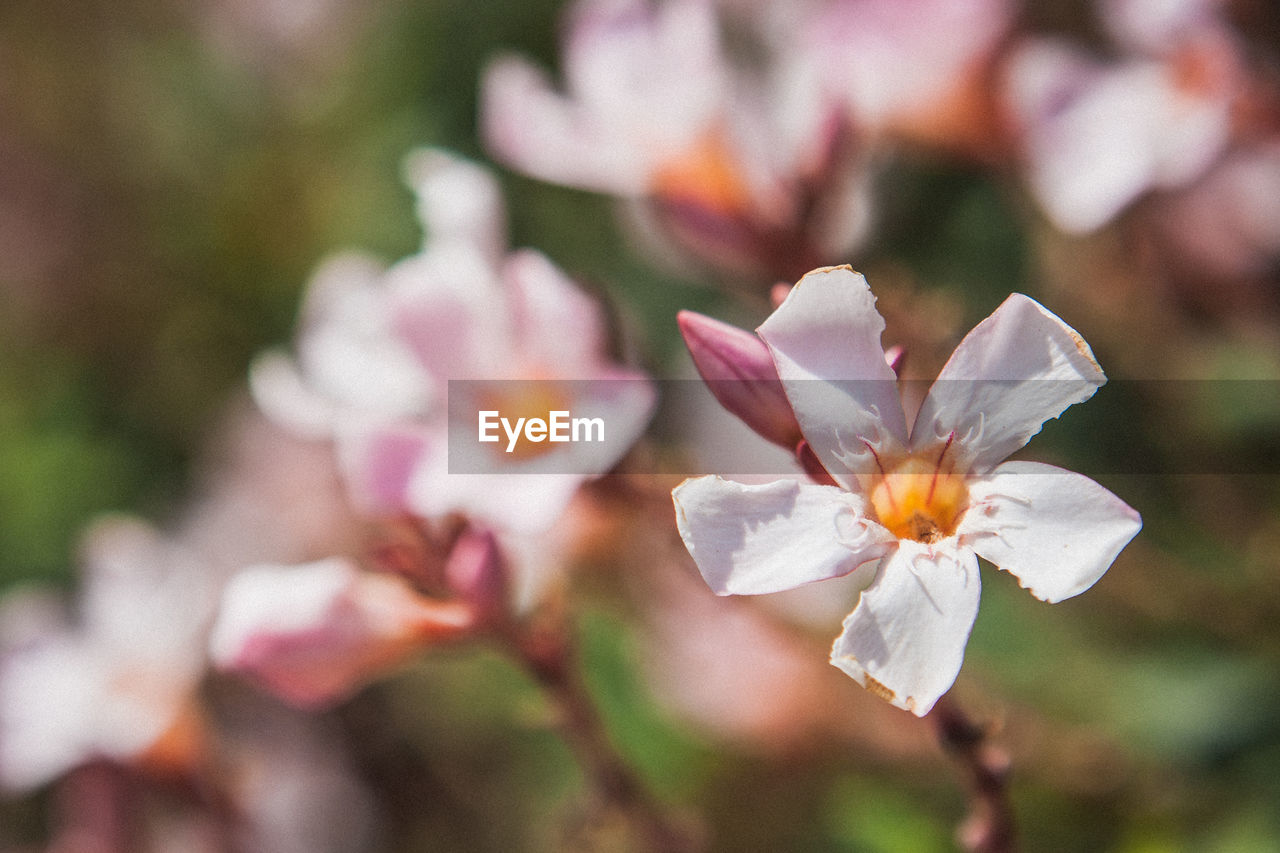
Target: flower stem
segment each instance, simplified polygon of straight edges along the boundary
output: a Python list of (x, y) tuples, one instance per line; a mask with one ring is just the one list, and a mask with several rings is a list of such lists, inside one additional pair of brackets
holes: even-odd
[(600, 819), (619, 815), (633, 831), (639, 849), (665, 853), (692, 853), (702, 846), (688, 829), (674, 821), (612, 744), (595, 705), (578, 672), (574, 648), (568, 628), (535, 623), (503, 632), (515, 654), (555, 706), (557, 723), (562, 735), (582, 767), (588, 787), (596, 799), (592, 813)]
[(1004, 749), (988, 743), (986, 729), (972, 721), (954, 701), (945, 695), (935, 705), (929, 716), (935, 723), (942, 746), (963, 770), (967, 778), (970, 798), (970, 812), (958, 830), (958, 840), (964, 848), (972, 853), (1011, 853), (1017, 849), (1014, 814), (1008, 795), (1010, 760)]

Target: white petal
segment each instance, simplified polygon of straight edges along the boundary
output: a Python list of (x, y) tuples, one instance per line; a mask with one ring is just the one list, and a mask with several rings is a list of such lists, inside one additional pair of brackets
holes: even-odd
[[(405, 414), (423, 410), (431, 399), (433, 387), (409, 348), (393, 334), (393, 315), (384, 275), (377, 266), (361, 256), (341, 255), (325, 262), (317, 271), (308, 287), (297, 344), (297, 371), (307, 390), (332, 406), (335, 412), (349, 411), (386, 414)], [(299, 416), (308, 414), (304, 407)]]
[(626, 195), (640, 195), (645, 191), (651, 163), (642, 156), (642, 151), (609, 133), (610, 128), (594, 125), (595, 116), (582, 116), (577, 104), (554, 91), (547, 75), (521, 58), (504, 57), (492, 62), (483, 74), (481, 116), (484, 140), (496, 158), (536, 178), (580, 188)]
[(106, 516), (99, 519), (85, 532), (82, 545), (83, 581), (81, 592), (81, 636), (111, 665), (160, 673), (167, 686), (159, 692), (179, 694), (198, 679), (204, 668), (203, 642), (220, 590), (216, 573), (181, 544), (165, 537), (148, 523), (125, 516)]
[(970, 485), (971, 505), (961, 523), (959, 534), (978, 554), (1018, 578), (1021, 585), (1043, 600), (1054, 603), (1083, 592), (1099, 579), (1142, 526), (1140, 515), (1109, 491), (1087, 477), (1052, 466), (1029, 462), (1009, 462), (998, 467), (991, 475)]
[(551, 527), (561, 515), (586, 476), (572, 473), (451, 473), (452, 466), (466, 464), (467, 458), (451, 460), (447, 441), (442, 437), (437, 441), (433, 441), (419, 458), (418, 463), (408, 482), (405, 497), (412, 512), (423, 517), (436, 517), (458, 512), (493, 526), (500, 531), (527, 534), (541, 533)]
[(864, 591), (856, 608), (845, 621), (843, 634), (834, 642), (830, 661), (878, 696), (919, 716), (925, 715), (954, 682), (963, 661), (964, 649), (978, 609), (980, 586), (977, 559), (971, 551), (902, 540), (896, 552), (882, 561), (875, 581)]
[(41, 639), (0, 659), (0, 787), (9, 791), (24, 791), (42, 785), (91, 757), (95, 747), (95, 715), (101, 708), (106, 691), (104, 682), (109, 674), (98, 667), (90, 650), (70, 635), (58, 633)]
[(251, 364), (249, 372), (249, 387), (254, 400), (263, 413), (272, 420), (308, 438), (330, 438), (339, 407), (335, 401), (315, 391), (302, 376), (294, 359), (280, 351), (269, 351), (256, 357)]
[(447, 241), (458, 241), (480, 249), (486, 256), (495, 261), (501, 257), (506, 245), (505, 211), (499, 186), (492, 173), (477, 164), (440, 149), (418, 149), (405, 158), (404, 170), (407, 181), (417, 195), (417, 212), (425, 232), (425, 242), (430, 245)]
[(893, 538), (883, 528), (867, 519), (863, 498), (837, 488), (784, 480), (762, 485), (747, 485), (714, 477), (688, 479), (673, 491), (678, 530), (708, 585), (718, 594), (761, 594), (781, 591), (808, 583), (845, 575), (867, 561), (879, 558)]
[(1090, 398), (1107, 379), (1081, 336), (1039, 303), (1022, 294), (1013, 294), (990, 316), (981, 322), (961, 341), (930, 390), (917, 417), (912, 434), (912, 447), (920, 451), (954, 434), (953, 452), (958, 453), (960, 470), (988, 471), (1039, 432), (1044, 422), (1059, 416), (1067, 407)]
[(807, 274), (791, 291), (781, 306), (756, 330), (769, 347), (805, 438), (832, 476), (845, 488), (857, 488), (853, 475), (875, 472), (875, 454), (895, 450), (906, 445), (907, 432), (894, 372), (886, 363), (881, 341), (885, 323), (875, 308), (875, 299), (862, 275), (845, 266), (824, 268)]
[(676, 0), (656, 5), (643, 0), (605, 0), (577, 4), (561, 56), (567, 88), (573, 96), (579, 122), (596, 126), (599, 139), (621, 154), (627, 147), (636, 154), (634, 167), (644, 168), (646, 178), (655, 164), (673, 155), (683, 154), (698, 136), (710, 129), (720, 116), (728, 93), (728, 68), (720, 49), (719, 24), (714, 6), (704, 0)]
[(421, 384), (434, 384), (442, 391), (447, 380), (485, 378), (501, 374), (509, 359), (511, 330), (507, 321), (506, 297), (494, 269), (480, 248), (463, 243), (445, 241), (399, 262), (386, 273), (387, 303), (394, 343), (408, 346), (419, 368), (427, 375)]

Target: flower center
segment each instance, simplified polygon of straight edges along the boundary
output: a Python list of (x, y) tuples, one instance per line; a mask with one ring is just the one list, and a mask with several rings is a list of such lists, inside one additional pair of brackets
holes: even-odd
[[(481, 408), (497, 411), (513, 426), (523, 418), (525, 422), (537, 418), (545, 424), (550, 424), (552, 411), (569, 411), (570, 394), (561, 384), (543, 379), (537, 379), (530, 381), (513, 381), (503, 384), (500, 390), (482, 395)], [(509, 436), (503, 436), (490, 449), (506, 461), (527, 461), (541, 456), (560, 446), (545, 440), (538, 442), (521, 439), (516, 441), (511, 451), (507, 452)]]
[(918, 458), (908, 458), (877, 479), (870, 492), (870, 501), (880, 522), (896, 537), (931, 543), (953, 534), (968, 504), (968, 491), (962, 477), (942, 470), (938, 461)]
[(720, 215), (733, 216), (741, 213), (751, 205), (750, 191), (727, 143), (719, 132), (712, 131), (703, 135), (689, 150), (659, 167), (652, 177), (652, 192), (658, 197), (670, 202), (685, 203), (710, 210)]

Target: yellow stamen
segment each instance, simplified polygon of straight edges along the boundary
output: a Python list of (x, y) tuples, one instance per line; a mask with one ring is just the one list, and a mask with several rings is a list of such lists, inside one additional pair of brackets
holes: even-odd
[(939, 460), (914, 457), (903, 461), (877, 479), (870, 492), (870, 500), (880, 522), (897, 537), (931, 543), (953, 534), (968, 503), (968, 492), (962, 477), (943, 470)]

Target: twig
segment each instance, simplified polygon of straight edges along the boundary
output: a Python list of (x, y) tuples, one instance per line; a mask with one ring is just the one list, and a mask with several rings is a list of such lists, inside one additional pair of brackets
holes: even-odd
[(1014, 814), (1008, 796), (1008, 782), (1011, 764), (1008, 755), (1003, 749), (987, 742), (987, 729), (973, 722), (954, 701), (945, 696), (934, 706), (928, 717), (935, 723), (942, 746), (965, 772), (970, 790), (970, 812), (956, 833), (960, 844), (971, 853), (1011, 853), (1017, 849)]
[(610, 740), (594, 703), (579, 675), (569, 631), (561, 626), (552, 627), (535, 623), (530, 625), (514, 626), (500, 634), (555, 705), (557, 722), (563, 736), (583, 768), (589, 788), (598, 800), (599, 814), (606, 815), (611, 812), (621, 816), (634, 828), (642, 849), (663, 853), (692, 853), (702, 846), (688, 828), (678, 825), (652, 796), (634, 771), (617, 751)]

